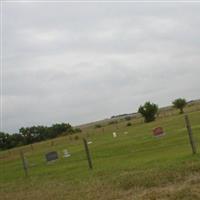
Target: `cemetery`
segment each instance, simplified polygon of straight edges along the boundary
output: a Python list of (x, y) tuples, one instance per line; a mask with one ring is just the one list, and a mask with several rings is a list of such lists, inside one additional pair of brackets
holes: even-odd
[(0, 36), (0, 187), (0, 200), (200, 200), (200, 97), (199, 93), (200, 85), (200, 0), (57, 0), (0, 0), (1, 31)]
[[(187, 193), (192, 199), (196, 200), (200, 197), (198, 192), (200, 176), (199, 171), (200, 161), (199, 154), (200, 128), (199, 124), (200, 118), (200, 112), (197, 107), (186, 107), (187, 116), (179, 114), (177, 110), (160, 116), (154, 121), (150, 123), (144, 123), (141, 118), (135, 118), (130, 120), (133, 125), (128, 127), (126, 125), (126, 120), (119, 122), (117, 128), (115, 124), (107, 125), (97, 129), (93, 125), (84, 129), (73, 137), (69, 136), (65, 136), (0, 152), (0, 179), (1, 195), (5, 199), (26, 199), (30, 200), (35, 199), (68, 199), (72, 200), (79, 199), (95, 200), (96, 199), (125, 199), (136, 199), (138, 200), (147, 199), (156, 195), (164, 198), (169, 195), (176, 195), (178, 200), (182, 199), (181, 194), (189, 188), (192, 181), (194, 190)], [(171, 186), (176, 189), (168, 191)], [(193, 134), (188, 136), (188, 131)], [(191, 146), (194, 142), (195, 146)]]

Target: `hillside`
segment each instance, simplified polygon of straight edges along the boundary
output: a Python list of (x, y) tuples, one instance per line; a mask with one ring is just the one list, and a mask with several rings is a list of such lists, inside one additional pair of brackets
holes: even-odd
[[(83, 124), (77, 126), (78, 128), (82, 128), (84, 129), (89, 127), (94, 126), (97, 124), (108, 124), (108, 123), (113, 121), (114, 120), (124, 120), (127, 116), (133, 118), (141, 118), (140, 114), (136, 112), (132, 113), (129, 113), (116, 115), (112, 116), (109, 118), (105, 118), (105, 119), (92, 122)], [(177, 114), (177, 110), (172, 107), (174, 106), (171, 105), (169, 106), (167, 106), (159, 108), (159, 115), (162, 116), (169, 116), (175, 114)], [(189, 112), (193, 111), (200, 110), (200, 99), (195, 99), (197, 100), (192, 100), (187, 102), (187, 111)]]
[[(96, 128), (92, 125), (84, 129), (82, 133), (70, 136), (62, 137), (53, 140), (37, 143), (32, 146), (26, 146), (6, 151), (0, 153), (0, 168), (1, 172), (0, 177), (0, 199), (30, 200), (34, 199), (51, 200), (55, 199), (60, 200), (64, 199), (77, 200), (123, 200), (160, 199), (165, 200), (169, 199), (180, 200), (195, 200), (200, 199), (200, 164), (199, 153), (192, 155), (187, 132), (184, 121), (183, 115), (179, 115), (177, 110), (172, 110), (161, 113), (155, 122), (144, 124), (141, 117), (131, 119), (132, 126), (127, 126), (127, 120), (121, 120), (116, 124), (107, 125), (106, 122), (102, 128)], [(200, 151), (199, 145), (200, 137), (200, 109), (199, 104), (192, 105), (187, 107), (186, 110), (188, 112), (198, 152)], [(92, 141), (89, 147), (91, 153), (93, 165), (93, 169), (89, 171), (83, 144), (82, 137), (86, 137), (88, 141)], [(59, 155), (59, 159), (48, 165), (45, 160), (45, 153), (53, 150), (57, 151)], [(28, 177), (25, 177), (19, 153), (22, 149), (29, 165)], [(164, 136), (157, 138), (152, 135), (152, 129), (158, 126), (163, 127), (166, 134)], [(67, 158), (62, 157), (64, 148), (68, 150), (71, 156)], [(117, 137), (113, 138), (112, 132), (117, 132)]]

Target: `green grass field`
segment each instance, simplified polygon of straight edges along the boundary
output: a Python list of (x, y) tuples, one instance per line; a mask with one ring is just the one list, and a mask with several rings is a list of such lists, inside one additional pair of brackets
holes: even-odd
[[(74, 135), (70, 137), (66, 136), (55, 139), (52, 147), (51, 141), (47, 141), (39, 143), (33, 145), (33, 150), (28, 146), (13, 149), (8, 151), (0, 152), (0, 199), (5, 200), (9, 199), (16, 200), (31, 199), (54, 200), (100, 200), (145, 199), (154, 200), (179, 199), (184, 200), (188, 199), (195, 200), (200, 199), (200, 154), (193, 155), (189, 144), (187, 131), (185, 127), (183, 115), (179, 115), (176, 111), (172, 116), (159, 117), (155, 122), (144, 124), (141, 119), (134, 119), (131, 121), (133, 125), (129, 127), (126, 126), (127, 121), (118, 122), (118, 128), (114, 125), (110, 125), (103, 128), (96, 129), (92, 127), (86, 127), (76, 140)], [(189, 113), (189, 117), (191, 122), (193, 133), (197, 146), (197, 151), (200, 152), (199, 141), (200, 143), (200, 111), (194, 111)], [(83, 144), (82, 137), (86, 137), (93, 142), (89, 146), (92, 157), (93, 165), (94, 169), (89, 171)], [(44, 157), (45, 153), (52, 150), (56, 150), (59, 154), (59, 159), (53, 163), (47, 164)], [(19, 153), (22, 149), (29, 163), (29, 176), (25, 177)], [(152, 137), (152, 129), (158, 126), (162, 126), (166, 132), (165, 136), (158, 138)], [(71, 157), (67, 158), (63, 158), (62, 150), (66, 149), (71, 153)], [(116, 139), (111, 136), (113, 131), (117, 132), (118, 136)], [(129, 134), (123, 134), (126, 130)]]

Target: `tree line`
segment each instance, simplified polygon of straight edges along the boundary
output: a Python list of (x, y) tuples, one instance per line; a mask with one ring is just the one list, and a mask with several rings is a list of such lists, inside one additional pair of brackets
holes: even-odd
[(43, 141), (45, 140), (54, 138), (62, 135), (66, 135), (73, 134), (79, 132), (81, 132), (81, 129), (77, 128), (73, 128), (70, 124), (66, 123), (62, 123), (60, 124), (53, 124), (53, 125), (49, 127), (45, 126), (41, 126), (23, 127), (19, 129), (19, 133), (10, 134), (2, 132), (0, 132), (0, 150), (4, 150), (20, 146), (25, 145), (32, 144), (36, 142)]

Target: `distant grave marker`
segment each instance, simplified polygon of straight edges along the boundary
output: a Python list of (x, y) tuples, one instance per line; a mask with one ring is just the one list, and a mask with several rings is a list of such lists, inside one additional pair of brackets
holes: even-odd
[(92, 141), (89, 141), (86, 143), (91, 144), (92, 144)]
[(162, 127), (158, 127), (154, 129), (153, 130), (153, 134), (156, 138), (157, 137), (165, 135), (165, 133)]
[(66, 158), (71, 156), (71, 155), (66, 148), (65, 150), (64, 148), (63, 153), (64, 154), (63, 157)]
[(113, 132), (113, 138), (116, 138), (117, 136), (116, 132)]
[(55, 151), (51, 151), (53, 152), (49, 152), (45, 155), (47, 163), (48, 162), (53, 161), (58, 159), (58, 153)]

